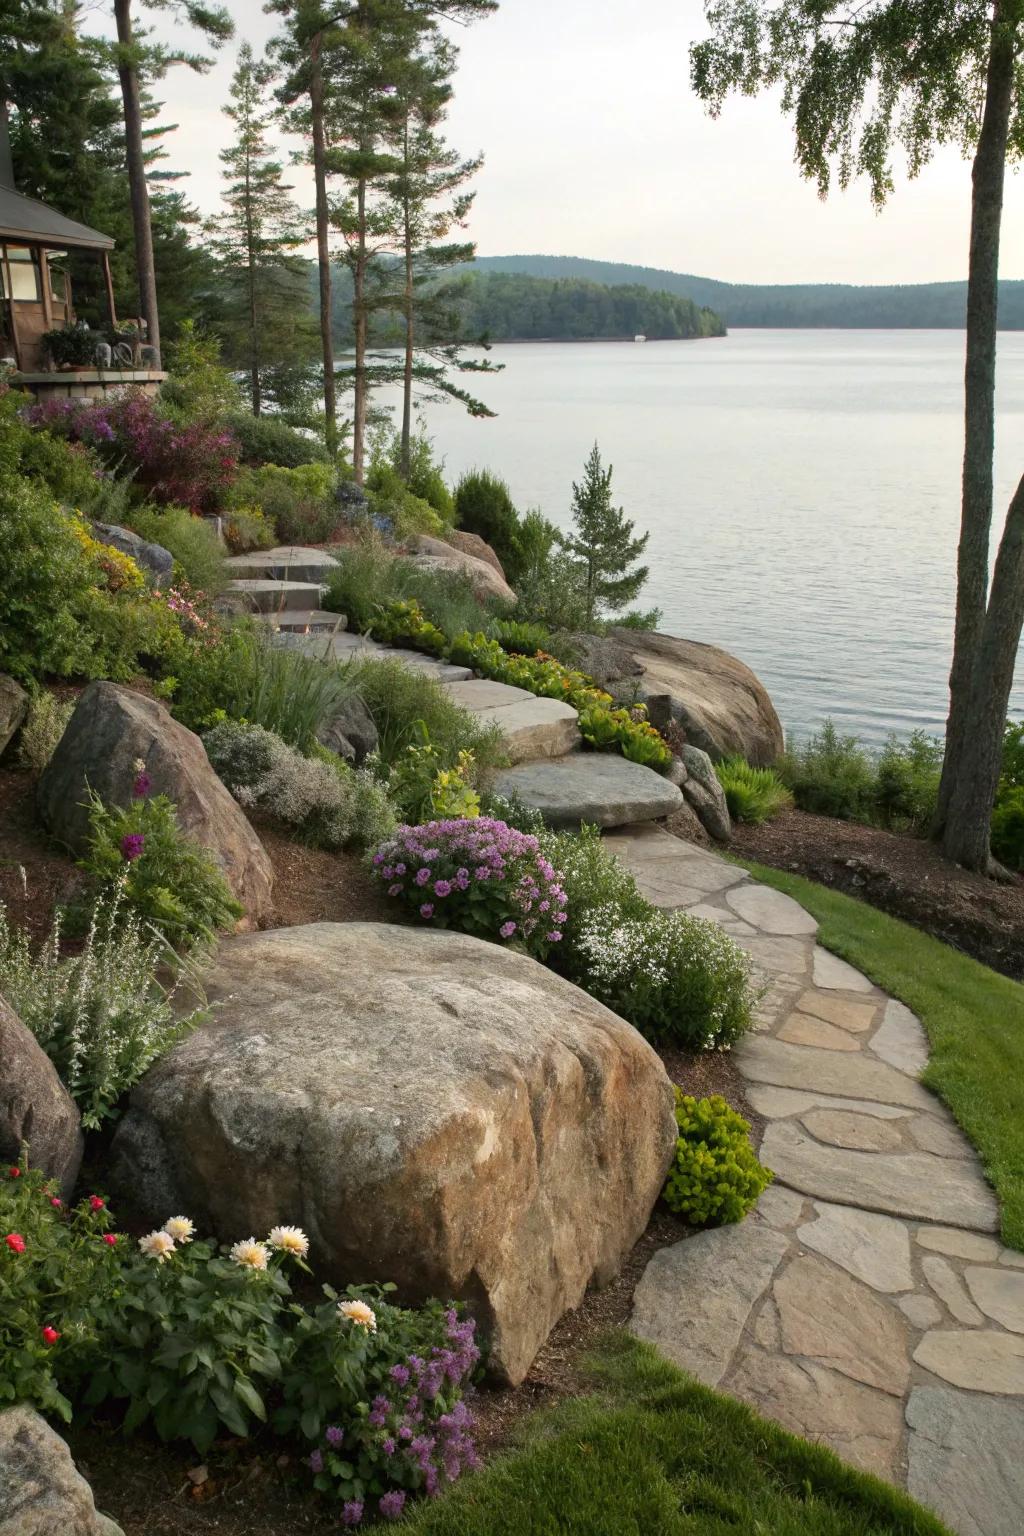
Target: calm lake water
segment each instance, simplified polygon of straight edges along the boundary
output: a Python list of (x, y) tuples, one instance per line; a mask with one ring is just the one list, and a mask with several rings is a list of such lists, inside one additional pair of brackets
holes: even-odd
[[(955, 332), (739, 331), (722, 340), (647, 344), (529, 344), (493, 348), (505, 371), (478, 379), (479, 393), (499, 414), (494, 420), (474, 421), (454, 406), (426, 406), (426, 423), (451, 477), (482, 464), (507, 479), (519, 507), (539, 506), (559, 526), (568, 526), (572, 485), (595, 438), (614, 469), (614, 496), (641, 530), (649, 529), (650, 582), (641, 602), (664, 609), (664, 630), (724, 647), (750, 664), (768, 687), (788, 733), (803, 736), (830, 714), (841, 726), (877, 743), (891, 730), (942, 731), (952, 630), (962, 431), (963, 335)], [(996, 478), (998, 522), (1024, 468), (1024, 333), (1000, 335)], [(1024, 648), (1011, 708), (1024, 715)]]

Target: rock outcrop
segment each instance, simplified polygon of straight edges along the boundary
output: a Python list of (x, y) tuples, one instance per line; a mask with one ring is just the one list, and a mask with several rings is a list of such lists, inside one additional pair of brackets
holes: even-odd
[(28, 708), (28, 694), (14, 679), (5, 674), (0, 674), (0, 756), (4, 752), (25, 719)]
[(111, 546), (134, 560), (143, 572), (148, 574), (152, 585), (157, 588), (169, 585), (173, 574), (173, 556), (167, 549), (157, 543), (145, 540), (135, 532), (120, 526), (97, 522), (92, 524), (94, 536), (102, 543)]
[(134, 761), (142, 759), (154, 794), (165, 794), (176, 804), (179, 827), (214, 856), (237, 899), (245, 906), (249, 924), (258, 924), (270, 913), (273, 867), (250, 823), (210, 765), (200, 738), (181, 725), (156, 701), (110, 682), (94, 682), (84, 691), (38, 786), (38, 805), (43, 822), (57, 839), (76, 851), (84, 845), (89, 827), (85, 792), (91, 787), (106, 804), (128, 805), (135, 777)]
[(227, 940), (205, 984), (218, 1011), (153, 1067), (136, 1089), (113, 1146), (112, 1184), (137, 1214), (155, 1223), (181, 1208), (224, 1240), (264, 1233), (274, 1223), (295, 1222), (306, 1228), (318, 1272), (336, 1282), (394, 1280), (402, 1300), (455, 1296), (472, 1304), (489, 1338), (491, 1369), (509, 1382), (519, 1382), (559, 1316), (579, 1303), (589, 1282), (608, 1282), (645, 1227), (675, 1146), (673, 1094), (659, 1057), (632, 1027), (566, 981), (526, 956), (453, 932), (364, 923), (321, 923)]
[(419, 568), (447, 571), (466, 576), (470, 581), (475, 596), (481, 601), (496, 599), (510, 604), (515, 602), (515, 593), (505, 580), (488, 561), (463, 552), (446, 541), (419, 534), (409, 541), (410, 558)]
[(681, 779), (682, 793), (708, 833), (719, 842), (727, 842), (731, 836), (731, 819), (725, 795), (710, 758), (707, 753), (687, 743), (682, 749), (682, 763), (686, 777)]
[(4, 998), (0, 995), (0, 1163), (14, 1164), (19, 1159), (22, 1143), (28, 1143), (30, 1163), (58, 1181), (64, 1198), (71, 1195), (81, 1162), (83, 1142), (78, 1109), (64, 1087), (50, 1059)]
[(490, 544), (477, 534), (457, 529), (446, 534), (445, 541), (460, 552), (489, 564), (503, 581), (507, 580), (504, 568), (498, 556)]
[(770, 766), (784, 750), (783, 730), (767, 692), (750, 668), (736, 658), (714, 646), (654, 632), (640, 632), (620, 627), (612, 632), (613, 638), (623, 644), (643, 671), (640, 677), (630, 674), (619, 688), (614, 678), (606, 677), (605, 684), (613, 693), (641, 699), (668, 694), (672, 718), (679, 723), (688, 741), (715, 759), (738, 753), (757, 766)]
[(0, 1411), (0, 1536), (124, 1536), (120, 1527), (96, 1509), (91, 1488), (77, 1470), (66, 1442), (31, 1408), (23, 1404)]
[(317, 739), (321, 745), (335, 752), (347, 761), (358, 766), (376, 749), (379, 741), (379, 733), (367, 707), (358, 694), (353, 694), (343, 700), (317, 733)]

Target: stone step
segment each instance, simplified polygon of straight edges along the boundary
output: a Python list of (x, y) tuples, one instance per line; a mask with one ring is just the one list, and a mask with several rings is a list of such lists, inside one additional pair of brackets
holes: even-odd
[(324, 591), (320, 583), (315, 583), (265, 578), (236, 578), (229, 582), (227, 592), (246, 599), (254, 613), (271, 614), (287, 611), (317, 611)]
[(326, 633), (296, 633), (285, 630), (276, 634), (275, 644), (297, 649), (321, 659), (332, 656), (340, 662), (379, 659), (393, 660), (413, 671), (421, 672), (443, 683), (459, 682), (472, 676), (470, 669), (441, 661), (418, 652), (380, 645), (368, 637), (348, 632)]
[(337, 559), (319, 548), (301, 546), (282, 546), (266, 551), (255, 551), (231, 557), (224, 562), (229, 573), (233, 578), (284, 580), (320, 583), (328, 579), (331, 571), (339, 566)]
[(472, 713), (482, 725), (496, 724), (502, 732), (510, 761), (513, 765), (533, 760), (563, 757), (581, 746), (576, 710), (559, 700), (531, 694), (525, 690), (498, 682), (471, 679), (449, 685), (449, 692), (455, 702)]
[(345, 632), (347, 625), (346, 615), (320, 610), (284, 610), (277, 613), (262, 615), (271, 629), (278, 633), (283, 632), (315, 634), (329, 634)]
[(555, 827), (577, 826), (584, 823), (613, 828), (635, 822), (659, 820), (672, 814), (683, 800), (679, 788), (649, 768), (609, 754), (579, 752), (561, 758), (530, 761), (505, 770), (496, 777), (494, 788), (498, 795), (518, 798), (524, 805), (540, 812), (546, 822)]

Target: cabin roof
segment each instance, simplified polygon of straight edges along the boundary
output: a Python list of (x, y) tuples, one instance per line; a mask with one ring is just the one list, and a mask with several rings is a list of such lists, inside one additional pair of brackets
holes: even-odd
[(0, 183), (0, 239), (13, 240), (62, 248), (68, 247), (109, 250), (116, 244), (112, 238), (65, 216), (41, 202), (23, 195)]

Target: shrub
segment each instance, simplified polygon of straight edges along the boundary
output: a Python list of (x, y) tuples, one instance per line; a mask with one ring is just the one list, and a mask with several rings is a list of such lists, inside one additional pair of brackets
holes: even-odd
[(506, 483), (486, 470), (474, 470), (463, 475), (456, 486), (454, 508), (456, 525), (482, 538), (495, 550), (510, 582), (514, 582), (517, 567), (519, 516)]
[(365, 704), (379, 733), (378, 756), (385, 767), (393, 765), (410, 745), (421, 745), (426, 738), (436, 752), (440, 768), (456, 766), (463, 751), (473, 753), (475, 782), (484, 785), (492, 771), (506, 760), (502, 734), (496, 726), (481, 726), (473, 716), (455, 703), (445, 688), (432, 678), (387, 658), (356, 663), (348, 679)]
[(217, 596), (226, 585), (227, 573), (224, 562), (224, 552), (213, 525), (180, 506), (168, 506), (159, 510), (149, 504), (132, 510), (129, 526), (144, 539), (160, 544), (174, 557), (177, 577), (187, 582), (190, 587), (210, 598)]
[[(444, 480), (443, 474), (444, 464), (436, 462), (433, 456), (433, 443), (425, 431), (421, 430), (411, 437), (409, 469), (404, 481), (413, 496), (431, 506), (438, 514), (444, 524), (451, 527), (454, 517), (454, 499)], [(401, 436), (396, 432), (390, 444), (390, 464), (396, 471), (400, 471), (401, 453)]]
[(891, 734), (877, 762), (874, 801), (878, 817), (885, 825), (904, 828), (919, 833), (926, 833), (936, 813), (943, 754), (942, 742), (916, 730), (905, 743)]
[(43, 772), (63, 735), (75, 706), (75, 700), (60, 700), (53, 692), (42, 690), (30, 698), (27, 717), (21, 729), (18, 741), (18, 765), (37, 777)]
[(793, 804), (793, 796), (773, 769), (752, 767), (742, 756), (732, 756), (715, 763), (715, 772), (723, 789), (731, 817), (736, 821), (759, 824), (774, 817)]
[(497, 942), (509, 942), (540, 959), (561, 939), (560, 924), (565, 921), (565, 896), (554, 868), (541, 852), (537, 838), (516, 832), (501, 821), (482, 819), (433, 821), (421, 826), (402, 825), (373, 857), (373, 870), (392, 898), (401, 900), (425, 921)]
[(539, 651), (550, 652), (552, 640), (550, 632), (544, 625), (514, 620), (498, 620), (493, 627), (493, 636), (505, 650), (514, 654), (533, 656)]
[(1007, 721), (1004, 734), (1001, 768), (1001, 781), (1010, 787), (1024, 788), (1024, 720), (1017, 722)]
[(234, 555), (273, 548), (279, 542), (275, 524), (259, 507), (234, 506), (223, 520), (223, 535), (229, 551)]
[(225, 720), (204, 735), (204, 744), (212, 766), (242, 806), (263, 811), (296, 831), (314, 846), (336, 849), (352, 844), (373, 848), (394, 828), (395, 818), (383, 786), (368, 771), (353, 771), (332, 754), (308, 759), (263, 727)]
[(676, 1115), (679, 1132), (674, 1159), (663, 1194), (667, 1205), (694, 1226), (709, 1227), (739, 1222), (755, 1204), (775, 1175), (760, 1164), (749, 1140), (750, 1125), (718, 1095), (697, 1099), (676, 1089)]
[(227, 413), (237, 411), (240, 404), (240, 389), (231, 371), (221, 363), (221, 341), (190, 318), (180, 324), (175, 338), (167, 348), (170, 375), (161, 388), (161, 400), (187, 423), (198, 422), (223, 425)]
[(106, 807), (94, 792), (89, 793), (89, 829), (87, 850), (79, 865), (98, 886), (116, 889), (120, 896), (113, 911), (123, 922), (134, 914), (174, 945), (185, 947), (211, 943), (219, 930), (231, 928), (244, 913), (210, 854), (180, 831), (175, 818), (175, 807), (166, 796), (149, 797), (144, 764), (139, 760), (132, 802), (128, 808)]
[(21, 1402), (70, 1422), (73, 1406), (58, 1382), (58, 1370), (72, 1350), (87, 1348), (95, 1330), (94, 1314), (98, 1304), (113, 1288), (119, 1276), (122, 1241), (109, 1231), (112, 1221), (101, 1197), (91, 1195), (72, 1210), (64, 1209), (54, 1182), (46, 1179), (40, 1170), (30, 1168), (24, 1155), (19, 1164), (0, 1171), (0, 1295), (0, 1407)]
[[(615, 912), (615, 921), (642, 920), (653, 912), (651, 905), (641, 894), (634, 877), (606, 846), (597, 827), (585, 825), (577, 832), (540, 831), (540, 843), (547, 860), (561, 872), (561, 882), (566, 894), (567, 917), (563, 925), (563, 940), (555, 959), (556, 968), (585, 988), (590, 953), (581, 949), (581, 937), (595, 914)], [(526, 828), (533, 830), (529, 820)]]
[(324, 446), (313, 438), (288, 425), (278, 417), (265, 415), (256, 416), (243, 410), (230, 413), (226, 419), (226, 423), (239, 445), (240, 463), (252, 467), (271, 464), (286, 468), (295, 468), (305, 464), (326, 461), (328, 457)]
[(679, 911), (650, 910), (642, 916), (623, 917), (614, 905), (596, 910), (582, 923), (576, 945), (586, 990), (631, 1023), (648, 1038), (692, 1049), (727, 1049), (749, 1026), (753, 1001), (748, 960), (738, 946), (715, 925)]
[(514, 583), (517, 594), (516, 616), (554, 629), (561, 628), (575, 632), (587, 632), (601, 627), (588, 618), (586, 596), (578, 564), (564, 553), (552, 553), (549, 557), (532, 565), (517, 575)]
[(874, 796), (874, 770), (870, 759), (853, 736), (840, 737), (831, 719), (827, 720), (819, 733), (812, 735), (806, 743), (782, 759), (779, 765), (780, 776), (792, 791), (797, 805), (805, 810), (842, 819), (865, 819), (870, 817)]
[(1024, 786), (1009, 785), (1001, 788), (994, 810), (991, 827), (991, 844), (993, 853), (999, 861), (1013, 869), (1024, 870)]
[(646, 720), (646, 708), (642, 705), (626, 708), (609, 709), (599, 705), (593, 705), (579, 713), (579, 729), (585, 741), (599, 750), (617, 749), (626, 759), (660, 771), (666, 770), (672, 761), (672, 753), (658, 731)]
[(418, 604), (425, 618), (448, 636), (471, 627), (478, 630), (485, 617), (468, 578), (459, 572), (421, 569), (412, 562), (394, 557), (381, 541), (371, 538), (337, 552), (338, 567), (331, 571), (324, 603), (327, 610), (346, 614), (350, 629), (383, 637), (382, 618), (392, 603), (411, 600)]
[(373, 463), (366, 477), (365, 486), (368, 496), (371, 515), (382, 529), (392, 532), (397, 539), (405, 539), (418, 534), (442, 536), (451, 524), (427, 500), (414, 494), (393, 465), (382, 460)]
[(460, 818), (471, 819), (479, 815), (480, 799), (474, 787), (475, 758), (471, 751), (460, 751), (456, 763), (449, 767), (444, 766), (440, 753), (430, 742), (427, 730), (420, 721), (420, 740), (406, 747), (393, 764), (387, 778), (387, 794), (401, 816), (414, 824), (435, 820)]
[(140, 914), (126, 909), (127, 868), (109, 890), (95, 901), (83, 946), (76, 953), (62, 955), (59, 917), (39, 953), (33, 955), (26, 933), (12, 930), (0, 905), (0, 990), (49, 1056), (81, 1112), (83, 1126), (94, 1130), (117, 1112), (120, 1099), (154, 1062), (205, 1016), (201, 1006), (184, 1015), (175, 1005), (182, 973), (168, 990), (157, 979), (158, 972), (175, 959), (165, 942), (144, 928)]
[(291, 468), (270, 464), (242, 470), (236, 477), (228, 500), (228, 510), (257, 507), (276, 529), (278, 541), (283, 544), (309, 545), (329, 541), (341, 525), (344, 516), (335, 496), (337, 477), (335, 469), (327, 462), (310, 462)]

